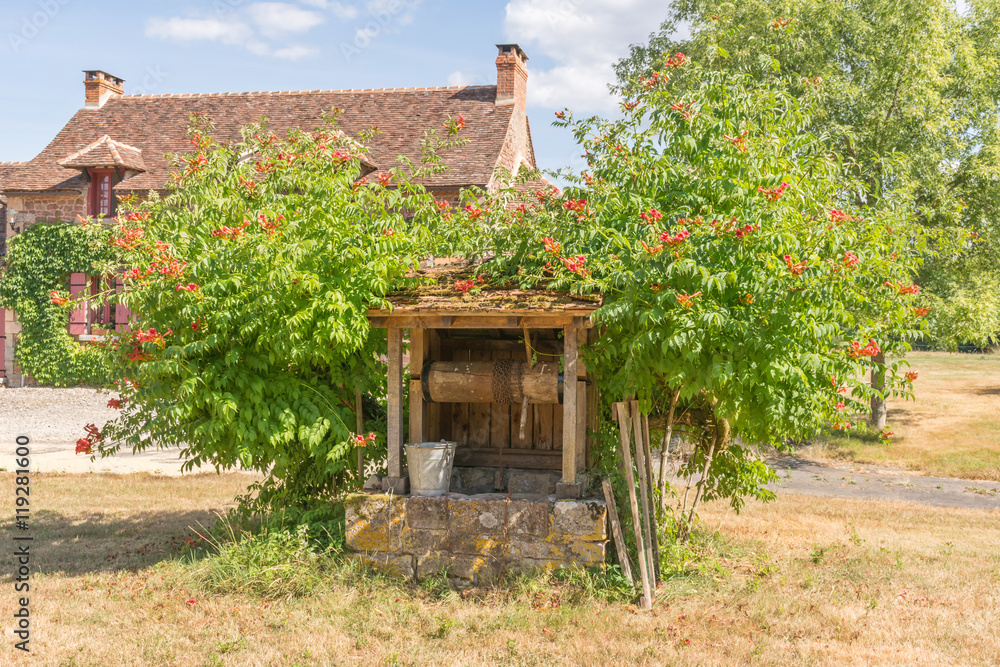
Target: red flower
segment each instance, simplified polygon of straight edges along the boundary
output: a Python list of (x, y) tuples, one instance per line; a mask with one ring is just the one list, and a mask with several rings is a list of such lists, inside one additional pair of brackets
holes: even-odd
[(665, 63), (665, 66), (671, 68), (676, 68), (682, 66), (689, 60), (685, 54), (678, 52), (673, 56), (668, 58)]
[(917, 371), (913, 371), (905, 373), (905, 378), (911, 382), (917, 379), (919, 374)]
[(585, 277), (589, 274), (583, 267), (586, 261), (585, 256), (578, 256), (574, 258), (561, 258), (561, 260), (567, 269), (571, 272), (581, 276), (581, 277)]
[(473, 288), (474, 284), (473, 280), (467, 280), (465, 281), (457, 281), (454, 287), (455, 291), (465, 293), (469, 291)]
[(471, 204), (467, 204), (464, 209), (472, 220), (477, 220), (483, 215), (484, 211), (477, 206)]
[(671, 235), (668, 231), (660, 232), (659, 240), (672, 246), (680, 245), (684, 240), (690, 236), (690, 232), (682, 229), (675, 235)]
[(737, 239), (742, 239), (749, 234), (749, 233), (758, 229), (758, 226), (749, 224), (741, 228), (735, 230), (734, 234)]
[(189, 283), (186, 285), (179, 285), (176, 287), (176, 291), (181, 291), (194, 292), (198, 290), (199, 286), (193, 283)]
[(83, 453), (88, 455), (92, 453), (92, 444), (88, 439), (82, 438), (76, 442), (76, 446), (75, 453), (79, 454)]
[(128, 250), (135, 249), (144, 237), (145, 233), (142, 228), (128, 229), (123, 227), (119, 230), (122, 235), (120, 238), (113, 238), (111, 241), (112, 245)]
[(839, 224), (845, 222), (850, 222), (854, 219), (849, 215), (843, 212), (842, 210), (835, 209), (829, 211), (829, 219), (831, 223)]
[(643, 247), (649, 254), (654, 255), (662, 251), (664, 247), (663, 244), (652, 247), (648, 246), (644, 240), (641, 243)]
[(859, 262), (859, 258), (850, 252), (846, 251), (845, 250), (843, 263), (846, 268), (852, 268), (856, 266)]
[(544, 247), (545, 251), (550, 253), (554, 255), (558, 255), (561, 251), (561, 243), (555, 242), (553, 238), (549, 237), (545, 237), (541, 241)]
[(625, 111), (631, 111), (635, 109), (639, 105), (639, 101), (633, 101), (635, 102), (622, 103), (622, 106)]
[(843, 410), (846, 406), (844, 401), (840, 401), (835, 406), (837, 410)]
[(914, 314), (919, 317), (923, 317), (927, 315), (930, 311), (932, 307), (918, 307), (913, 309)]
[(783, 28), (791, 23), (791, 19), (786, 20), (780, 17), (778, 17), (771, 25), (771, 27), (777, 30)]
[(805, 260), (795, 264), (792, 263), (790, 255), (785, 255), (783, 258), (791, 274), (796, 277), (800, 276), (805, 270), (807, 263)]
[(117, 409), (121, 409), (122, 405), (122, 400), (112, 398), (108, 401), (107, 406), (108, 408)]
[(577, 212), (581, 212), (586, 210), (587, 200), (583, 199), (578, 200), (574, 200), (570, 199), (564, 203), (564, 207), (568, 210)]
[(700, 291), (690, 295), (686, 294), (677, 293), (676, 298), (680, 306), (687, 308), (690, 308), (693, 304), (692, 299), (701, 296), (702, 292)]
[(51, 299), (51, 304), (59, 306), (66, 306), (70, 300), (66, 297), (59, 297), (58, 292), (54, 291), (50, 293)]
[(890, 436), (894, 435), (894, 432), (887, 429), (884, 429), (879, 435), (879, 440), (885, 443), (889, 443)]
[(754, 298), (752, 294), (748, 293), (740, 300), (744, 303), (744, 304), (749, 305), (753, 303), (754, 302)]
[(723, 134), (724, 138), (730, 141), (739, 152), (746, 152), (748, 148), (747, 143), (747, 139), (748, 131), (744, 131), (741, 135), (734, 137)]
[(852, 341), (851, 344), (850, 356), (855, 359), (863, 357), (872, 357), (881, 353), (881, 349), (873, 339), (869, 339), (869, 343), (866, 347), (861, 347), (860, 343), (856, 341)]
[(661, 220), (663, 216), (656, 208), (652, 208), (648, 210), (650, 211), (640, 213), (639, 216), (646, 224), (654, 224)]
[(766, 198), (773, 202), (777, 202), (782, 197), (783, 193), (790, 185), (786, 182), (782, 181), (779, 187), (771, 189), (766, 189), (761, 186), (757, 188), (758, 193), (764, 194)]
[(392, 178), (392, 175), (388, 173), (380, 173), (377, 178), (378, 183), (383, 187), (388, 186)]
[(915, 295), (919, 293), (920, 288), (916, 285), (904, 286), (900, 284), (898, 288), (898, 295)]
[(565, 119), (566, 115), (564, 111), (557, 111), (556, 113), (555, 111), (555, 116), (560, 119)]

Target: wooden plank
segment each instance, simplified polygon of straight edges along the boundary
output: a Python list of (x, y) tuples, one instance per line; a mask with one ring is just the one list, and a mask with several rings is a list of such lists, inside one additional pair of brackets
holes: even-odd
[[(524, 437), (521, 437), (521, 432), (520, 427), (522, 412), (522, 405), (518, 403), (510, 406), (511, 422), (511, 448), (516, 449), (529, 450), (533, 448), (533, 420), (534, 406), (528, 404), (526, 418), (526, 427), (524, 431)], [(524, 361), (525, 354), (523, 346), (511, 350), (511, 355), (514, 360)]]
[(553, 449), (559, 451), (563, 451), (564, 425), (564, 407), (561, 403), (560, 405), (553, 405)]
[(586, 381), (577, 380), (577, 418), (575, 439), (576, 449), (576, 470), (577, 474), (585, 473), (587, 467), (587, 447), (588, 401), (587, 396), (588, 390)]
[[(448, 349), (458, 346), (471, 350), (482, 350), (512, 352), (516, 350), (524, 351), (524, 344), (520, 340), (476, 338), (467, 338), (463, 339), (445, 339), (441, 344)], [(549, 360), (562, 356), (562, 347), (554, 341), (533, 341), (536, 354)]]
[(402, 477), (403, 415), (402, 392), (402, 329), (398, 327), (391, 327), (388, 331), (388, 352), (387, 356), (388, 366), (387, 413), (388, 476), (394, 478)]
[(642, 429), (642, 424), (638, 401), (632, 400), (630, 404), (635, 446), (636, 465), (641, 502), (642, 522), (642, 527), (644, 539), (644, 549), (639, 558), (645, 558), (651, 587), (654, 595), (656, 583), (654, 574), (657, 568), (653, 558), (652, 544), (651, 507), (647, 475), (646, 476), (647, 466), (645, 459), (644, 437)]
[(419, 327), (409, 330), (409, 367), (411, 380), (409, 387), (409, 428), (407, 441), (412, 443), (426, 441), (425, 425), (426, 421), (426, 408), (423, 397), (421, 372), (425, 351), (425, 331)]
[[(436, 404), (428, 404), (426, 407), (426, 417), (427, 421), (426, 428), (428, 440), (436, 442), (442, 438), (441, 421), (441, 406)], [(431, 330), (424, 330), (425, 346), (425, 358), (429, 358), (435, 360), (441, 359), (442, 350), (440, 337), (437, 331)]]
[[(469, 446), (469, 404), (465, 402), (455, 402), (451, 404), (451, 440), (465, 446)], [(455, 349), (452, 353), (453, 361), (458, 362), (468, 362), (470, 359), (470, 352), (466, 350)]]
[(634, 580), (631, 568), (630, 560), (619, 520), (617, 507), (611, 485), (609, 479), (603, 479), (602, 485), (613, 536), (620, 565), (625, 576), (630, 583), (634, 585)]
[[(573, 324), (580, 319), (569, 315), (543, 315), (521, 316), (475, 315), (462, 313), (462, 315), (379, 315), (369, 316), (370, 325), (374, 328), (398, 327), (403, 328), (423, 327), (429, 329), (451, 328), (458, 329), (517, 329), (527, 325), (530, 329), (559, 328)], [(588, 319), (583, 321), (582, 328), (589, 328), (593, 326)]]
[(655, 485), (653, 474), (648, 415), (643, 414), (641, 419), (643, 436), (643, 453), (646, 471), (647, 484), (650, 503), (650, 520), (652, 524), (650, 539), (652, 548), (653, 568), (656, 581), (660, 580), (660, 571), (657, 526), (655, 515), (655, 500), (654, 489)]
[(533, 421), (531, 426), (532, 430), (533, 449), (550, 450), (554, 449), (553, 432), (553, 404), (536, 404), (531, 406)]
[(564, 330), (564, 377), (566, 381), (564, 390), (562, 414), (563, 418), (562, 441), (562, 453), (563, 457), (562, 480), (563, 484), (576, 484), (578, 471), (577, 460), (577, 431), (576, 427), (578, 416), (577, 412), (578, 394), (575, 380), (577, 376), (578, 358), (577, 331), (572, 327), (567, 326)]
[(629, 429), (631, 422), (628, 403), (624, 402), (612, 404), (615, 416), (619, 423), (620, 450), (623, 458), (623, 470), (628, 489), (633, 526), (637, 549), (637, 558), (639, 565), (641, 582), (643, 593), (641, 604), (644, 609), (651, 609), (652, 603), (650, 580), (648, 573), (648, 563), (644, 557), (645, 550), (635, 484), (629, 438)]
[[(491, 402), (476, 402), (470, 404), (470, 414), (469, 418), (470, 430), (470, 446), (474, 448), (484, 448), (490, 446)], [(492, 362), (492, 356), (490, 352), (477, 350), (470, 353), (471, 361)], [(492, 375), (487, 381), (492, 386)]]
[[(511, 444), (511, 410), (508, 404), (491, 403), (490, 430), (490, 447), (495, 448), (509, 448)], [(509, 359), (511, 355), (510, 351), (500, 350), (495, 350), (491, 354), (493, 360)]]
[(489, 448), (479, 449), (464, 447), (459, 447), (456, 452), (456, 465), (465, 466), (499, 467), (502, 463), (503, 467), (508, 467), (557, 471), (561, 469), (561, 457), (558, 451)]

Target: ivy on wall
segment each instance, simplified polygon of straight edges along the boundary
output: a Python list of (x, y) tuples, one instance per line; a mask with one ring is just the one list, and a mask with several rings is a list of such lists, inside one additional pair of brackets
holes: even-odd
[(78, 305), (69, 300), (67, 288), (69, 274), (107, 275), (115, 266), (115, 249), (109, 244), (110, 230), (95, 222), (77, 224), (56, 222), (35, 224), (9, 241), (7, 256), (0, 270), (0, 307), (14, 310), (22, 327), (16, 350), (16, 359), (23, 372), (42, 384), (60, 386), (83, 384), (103, 385), (109, 381), (107, 363), (97, 348), (77, 343), (68, 332), (69, 312)]

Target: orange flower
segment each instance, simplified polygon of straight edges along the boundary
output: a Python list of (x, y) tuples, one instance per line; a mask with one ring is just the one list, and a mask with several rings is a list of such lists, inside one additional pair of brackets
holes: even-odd
[(723, 134), (724, 138), (732, 142), (739, 152), (746, 152), (748, 148), (747, 143), (747, 139), (748, 131), (744, 131), (741, 135), (734, 137)]
[(791, 274), (796, 277), (800, 276), (805, 270), (807, 264), (806, 260), (793, 264), (790, 255), (785, 255), (783, 258)]
[(690, 308), (693, 304), (692, 300), (697, 297), (701, 296), (702, 292), (700, 291), (690, 295), (686, 294), (677, 293), (676, 298), (680, 306), (687, 308)]
[(918, 377), (919, 373), (916, 371), (906, 372), (905, 377), (906, 379), (911, 382), (915, 381)]

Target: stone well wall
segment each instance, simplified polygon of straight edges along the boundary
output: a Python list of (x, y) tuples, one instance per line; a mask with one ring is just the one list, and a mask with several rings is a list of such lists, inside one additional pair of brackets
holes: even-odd
[(554, 496), (491, 494), (467, 495), (453, 493), (438, 498), (359, 493), (348, 496), (346, 503), (347, 546), (358, 560), (387, 570), (408, 580), (421, 579), (446, 571), (454, 583), (488, 583), (508, 571), (521, 571), (538, 568), (548, 570), (575, 564), (587, 567), (603, 566), (607, 539), (605, 503), (601, 500), (556, 500)]

